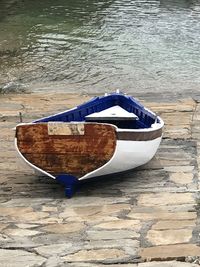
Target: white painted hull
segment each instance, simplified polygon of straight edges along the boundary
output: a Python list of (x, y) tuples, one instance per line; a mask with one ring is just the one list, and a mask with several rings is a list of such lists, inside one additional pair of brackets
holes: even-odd
[[(152, 140), (143, 141), (123, 140), (117, 140), (115, 152), (112, 158), (104, 165), (98, 169), (83, 176), (78, 180), (83, 180), (99, 176), (108, 175), (114, 173), (118, 173), (130, 170), (142, 165), (146, 164), (148, 162), (153, 158), (157, 151), (159, 147), (160, 143), (162, 139), (162, 135)], [(153, 131), (162, 130), (164, 123), (162, 119), (159, 116), (160, 123), (153, 124), (151, 128), (141, 129), (132, 129), (132, 130), (116, 128), (116, 132), (119, 133), (128, 132), (129, 134), (140, 133), (151, 134)]]
[(97, 176), (101, 176), (125, 171), (136, 168), (137, 167), (145, 164), (152, 159), (156, 152), (160, 144), (162, 138), (160, 137), (158, 138), (153, 140), (147, 141), (124, 141), (118, 140), (115, 152), (111, 160), (106, 164), (100, 168), (80, 178), (79, 180), (82, 180), (92, 178)]

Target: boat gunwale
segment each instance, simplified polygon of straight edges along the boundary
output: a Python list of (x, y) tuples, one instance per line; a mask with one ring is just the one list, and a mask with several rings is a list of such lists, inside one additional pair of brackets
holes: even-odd
[[(157, 117), (159, 120), (159, 122), (154, 124), (154, 126), (158, 126), (156, 127), (142, 128), (138, 129), (124, 128), (120, 128), (118, 127), (114, 124), (110, 123), (106, 123), (102, 122), (103, 123), (92, 121), (74, 121), (68, 122), (60, 121), (56, 121), (58, 123), (75, 124), (80, 124), (78, 123), (87, 124), (100, 124), (111, 125), (116, 128), (116, 132), (128, 132), (139, 133), (146, 132), (144, 133), (153, 132), (158, 130), (162, 130), (162, 129), (164, 126), (164, 122), (158, 115)], [(27, 125), (45, 124), (45, 123), (47, 124), (55, 121), (44, 122), (37, 121), (39, 122), (32, 121), (34, 122), (21, 123), (17, 124), (15, 128), (14, 127), (15, 131), (18, 126)]]
[[(110, 108), (109, 103), (108, 107), (104, 107), (111, 101), (114, 101), (115, 105), (118, 105), (127, 111), (134, 114), (140, 119), (136, 120), (140, 123), (139, 128), (118, 128), (121, 129), (139, 130), (143, 131), (145, 129), (151, 129), (151, 127), (147, 127), (157, 123), (163, 124), (162, 119), (154, 113), (154, 112), (147, 108), (134, 98), (121, 93), (113, 93), (108, 95), (99, 97), (94, 97), (83, 103), (75, 107), (47, 116), (34, 120), (33, 123), (46, 122), (45, 120), (59, 121), (58, 116), (66, 115), (67, 116), (72, 116), (72, 119), (67, 118), (67, 120), (63, 120), (63, 118), (60, 118), (60, 121), (65, 122), (84, 122), (86, 121), (85, 117), (91, 114), (102, 111), (106, 109)], [(70, 112), (85, 112), (86, 109), (86, 114), (82, 115), (81, 113), (79, 119), (74, 119), (74, 114)], [(145, 115), (145, 119), (146, 121), (146, 115), (151, 121), (151, 124), (143, 120)], [(103, 106), (98, 112), (97, 109), (101, 105)], [(127, 102), (127, 107), (124, 107), (124, 102)], [(93, 109), (93, 111), (88, 113), (88, 109)], [(119, 103), (115, 103), (117, 101), (122, 101)], [(136, 112), (133, 112), (133, 109), (136, 109)], [(155, 121), (154, 123), (152, 120), (156, 120)], [(117, 116), (115, 120), (117, 121)], [(139, 116), (142, 114), (142, 117)]]

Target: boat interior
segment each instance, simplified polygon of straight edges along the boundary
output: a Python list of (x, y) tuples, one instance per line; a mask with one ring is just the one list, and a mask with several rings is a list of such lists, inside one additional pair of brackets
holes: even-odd
[(142, 105), (132, 97), (117, 93), (109, 95), (100, 97), (96, 97), (85, 103), (73, 109), (34, 121), (34, 123), (55, 121), (58, 122), (84, 122), (82, 121), (90, 122), (107, 123), (115, 125), (119, 128), (126, 129), (137, 129), (150, 128), (155, 122), (159, 123), (159, 120), (156, 115), (150, 112)]

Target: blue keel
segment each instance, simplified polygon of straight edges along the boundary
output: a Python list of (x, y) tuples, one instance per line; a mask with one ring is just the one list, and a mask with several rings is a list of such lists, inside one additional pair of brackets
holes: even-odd
[(66, 174), (61, 174), (56, 177), (56, 180), (61, 184), (65, 186), (65, 193), (66, 197), (71, 198), (75, 193), (77, 189), (79, 182), (79, 180), (74, 176)]

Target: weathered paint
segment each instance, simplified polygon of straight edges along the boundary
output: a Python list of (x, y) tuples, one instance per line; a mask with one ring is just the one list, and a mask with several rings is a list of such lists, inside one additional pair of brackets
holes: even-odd
[(84, 135), (84, 123), (73, 123), (55, 122), (48, 122), (48, 134), (51, 135)]

